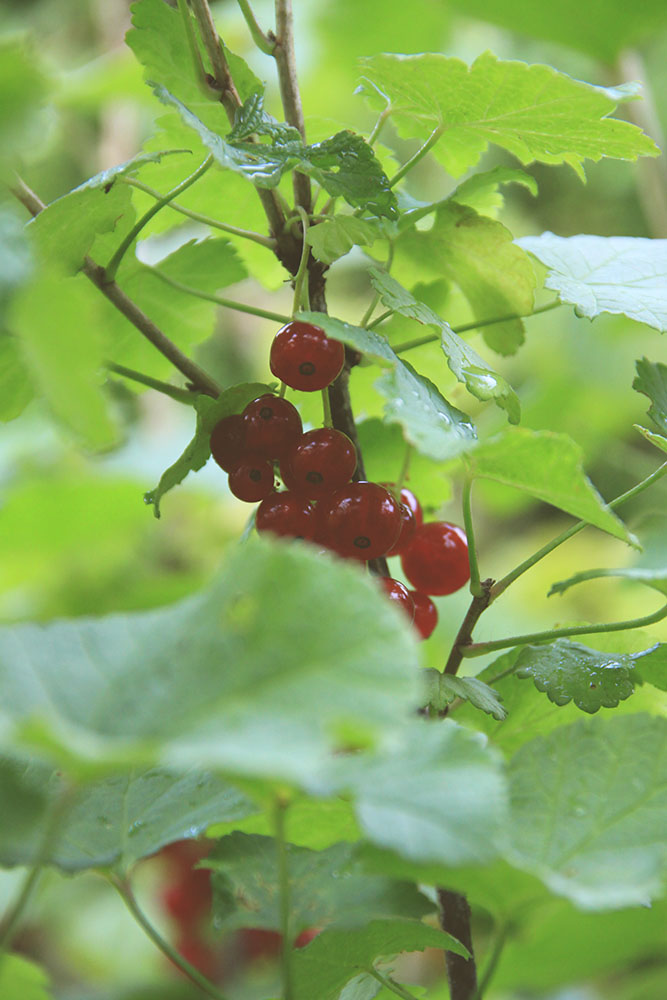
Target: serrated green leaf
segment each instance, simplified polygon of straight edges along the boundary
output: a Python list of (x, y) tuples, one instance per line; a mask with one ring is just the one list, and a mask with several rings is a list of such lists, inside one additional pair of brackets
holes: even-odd
[(474, 677), (460, 677), (446, 674), (434, 669), (428, 669), (424, 671), (426, 686), (426, 699), (428, 704), (438, 711), (442, 711), (457, 698), (467, 701), (476, 708), (492, 716), (498, 720), (502, 720), (506, 717), (507, 713), (501, 703), (501, 699), (496, 691), (488, 685)]
[(510, 184), (518, 184), (526, 188), (535, 198), (538, 194), (538, 184), (534, 177), (525, 171), (513, 168), (499, 166), (487, 171), (481, 171), (474, 174), (458, 185), (450, 197), (451, 201), (461, 205), (466, 205), (474, 209), (482, 215), (493, 217), (495, 212), (502, 208), (505, 200), (499, 190), (501, 185)]
[[(412, 228), (403, 231), (396, 243), (397, 260), (406, 257), (419, 266), (421, 274), (437, 278), (446, 277), (459, 287), (470, 304), (475, 320), (481, 323), (496, 317), (529, 315), (533, 309), (536, 278), (530, 259), (513, 241), (512, 233), (498, 221), (478, 214), (473, 208), (448, 200), (437, 209), (432, 227), (425, 231)], [(504, 355), (515, 353), (524, 340), (523, 325), (520, 318), (492, 324), (482, 331), (486, 342), (494, 350)]]
[[(70, 873), (96, 868), (112, 867), (124, 872), (137, 861), (154, 853), (167, 843), (200, 835), (212, 822), (243, 817), (256, 809), (255, 804), (239, 791), (214, 774), (199, 769), (181, 773), (155, 768), (147, 771), (133, 770), (124, 775), (107, 777), (79, 789), (59, 828), (58, 839), (52, 843), (44, 861)], [(3, 798), (3, 828), (0, 837), (0, 863), (8, 867), (33, 864), (43, 847), (47, 827), (46, 810), (62, 792), (63, 780), (46, 765), (30, 764), (5, 758), (0, 776), (4, 793), (8, 792), (7, 782), (12, 780), (14, 786)], [(42, 808), (26, 823), (26, 804), (30, 798)]]
[(608, 577), (614, 577), (626, 579), (641, 583), (667, 595), (667, 567), (640, 567), (629, 567), (594, 569), (580, 572), (565, 580), (553, 584), (549, 592), (549, 596), (556, 594), (563, 594), (572, 586), (585, 581)]
[(476, 431), (469, 417), (448, 402), (434, 383), (419, 373), (407, 362), (399, 359), (395, 366), (381, 375), (375, 384), (378, 391), (387, 401), (384, 408), (385, 420), (389, 423), (398, 423), (402, 428), (405, 439), (422, 454), (436, 461), (445, 461), (470, 451), (477, 443)]
[[(173, 768), (215, 768), (225, 773), (293, 781), (301, 785), (316, 784), (333, 751), (351, 740), (362, 747), (400, 729), (418, 701), (417, 641), (374, 584), (355, 566), (324, 557), (307, 545), (274, 543), (254, 538), (228, 555), (222, 572), (208, 588), (182, 602), (148, 612), (50, 623), (44, 626), (16, 625), (0, 629), (0, 737), (11, 746), (29, 743), (36, 753), (76, 770), (126, 770), (135, 763)], [(327, 608), (327, 615), (313, 614), (313, 608)]]
[(635, 361), (637, 374), (631, 386), (637, 391), (647, 396), (651, 401), (648, 414), (663, 435), (667, 435), (667, 365), (658, 362), (653, 364), (646, 358)]
[[(319, 851), (341, 841), (355, 842), (360, 839), (361, 834), (355, 819), (352, 804), (347, 800), (339, 797), (332, 799), (311, 798), (302, 795), (292, 800), (285, 814), (285, 838), (289, 843)], [(272, 802), (262, 809), (259, 805), (257, 812), (244, 819), (225, 824), (215, 824), (208, 829), (207, 837), (222, 837), (235, 831), (272, 836), (275, 832), (275, 810)]]
[(537, 689), (547, 694), (548, 698), (557, 705), (564, 705), (573, 700), (575, 705), (583, 711), (593, 714), (603, 706), (611, 709), (634, 693), (634, 674), (635, 658), (644, 654), (605, 654), (579, 643), (561, 639), (547, 645), (524, 647), (518, 657), (516, 674), (518, 678), (531, 678)]
[(267, 136), (278, 144), (300, 142), (300, 133), (295, 127), (279, 122), (264, 110), (264, 95), (260, 92), (252, 94), (236, 112), (233, 126), (227, 137), (228, 141), (233, 143), (245, 140), (254, 135)]
[(431, 53), (414, 56), (378, 55), (362, 59), (362, 70), (374, 86), (361, 86), (372, 105), (383, 108), (387, 98), (391, 102), (393, 120), (401, 136), (425, 139), (437, 128), (443, 138), (434, 148), (434, 153), (453, 176), (459, 176), (476, 163), (490, 142), (505, 148), (525, 164), (535, 161), (552, 164), (567, 163), (582, 177), (584, 159), (598, 160), (605, 156), (634, 160), (640, 155), (657, 155), (656, 145), (635, 126), (608, 117), (617, 103), (597, 88), (575, 80), (547, 66), (498, 59), (489, 51), (478, 57), (470, 68), (458, 59)]
[(478, 354), (461, 338), (456, 335), (448, 324), (428, 306), (418, 300), (385, 272), (372, 267), (369, 272), (374, 286), (380, 293), (383, 303), (400, 314), (416, 320), (422, 324), (434, 327), (440, 331), (441, 345), (451, 371), (466, 387), (471, 394), (482, 401), (492, 399), (497, 405), (506, 410), (510, 423), (517, 423), (520, 418), (520, 404), (515, 392), (503, 377), (494, 372)]
[[(321, 927), (335, 923), (338, 927), (360, 927), (375, 919), (398, 917), (420, 919), (434, 908), (412, 885), (365, 873), (352, 844), (338, 843), (323, 851), (316, 851), (291, 844), (286, 845), (290, 885), (290, 927), (295, 936), (308, 927)], [(281, 897), (276, 840), (272, 837), (234, 833), (221, 839), (200, 866), (213, 870), (213, 914), (215, 926), (226, 931), (248, 927), (279, 931), (281, 927)]]
[(306, 237), (308, 243), (311, 247), (314, 256), (323, 263), (330, 264), (346, 254), (356, 245), (370, 246), (380, 235), (377, 225), (370, 221), (357, 218), (352, 215), (335, 215), (309, 228)]
[(4, 955), (0, 964), (0, 994), (4, 1000), (51, 1000), (53, 995), (49, 987), (49, 978), (43, 969), (33, 962), (19, 955), (13, 954)]
[(663, 332), (667, 329), (667, 240), (614, 236), (579, 235), (565, 238), (546, 232), (537, 237), (522, 237), (516, 243), (536, 256), (549, 269), (544, 286), (556, 291), (561, 301), (574, 305), (578, 314), (591, 319), (604, 312), (623, 315)]
[(10, 322), (20, 341), (21, 355), (35, 387), (41, 391), (57, 418), (89, 448), (100, 450), (111, 447), (117, 441), (117, 431), (100, 384), (105, 352), (101, 336), (97, 300), (91, 297), (84, 276), (64, 278), (61, 274), (45, 271), (24, 286), (14, 299), (10, 311)]
[(226, 390), (216, 399), (203, 395), (197, 397), (194, 406), (197, 415), (195, 434), (179, 458), (163, 473), (157, 486), (144, 494), (144, 503), (154, 506), (154, 514), (157, 519), (161, 516), (160, 505), (162, 497), (181, 482), (191, 472), (197, 471), (205, 465), (210, 456), (210, 435), (216, 424), (225, 417), (242, 411), (250, 401), (271, 390), (269, 386), (259, 383), (243, 383)]
[(401, 920), (372, 921), (363, 929), (346, 930), (330, 929), (320, 934), (305, 948), (298, 951), (292, 958), (294, 1000), (312, 1000), (315, 996), (320, 1000), (339, 1000), (341, 989), (362, 971), (372, 967), (378, 958), (392, 956), (403, 951), (421, 951), (428, 947), (444, 948), (467, 957), (468, 953), (462, 944), (448, 934), (417, 921)]
[(470, 456), (471, 467), (474, 474), (516, 488), (565, 511), (627, 542), (632, 542), (632, 537), (622, 523), (606, 505), (582, 470), (582, 449), (567, 435), (546, 431), (535, 431), (519, 428), (512, 428), (476, 449)]
[(503, 820), (505, 807), (505, 785), (498, 758), (466, 730), (449, 722), (436, 727), (418, 720), (412, 724), (390, 752), (368, 758), (341, 760), (331, 767), (331, 779), (337, 788), (350, 790), (359, 822), (370, 842), (417, 862), (437, 862), (450, 865), (488, 862), (496, 853), (495, 838)]
[(641, 714), (583, 721), (527, 743), (510, 762), (511, 822), (505, 855), (511, 863), (537, 874), (554, 893), (565, 896), (584, 909), (611, 909), (645, 904), (660, 893), (665, 861), (664, 829), (667, 822), (667, 790), (664, 781), (667, 740), (667, 720)]

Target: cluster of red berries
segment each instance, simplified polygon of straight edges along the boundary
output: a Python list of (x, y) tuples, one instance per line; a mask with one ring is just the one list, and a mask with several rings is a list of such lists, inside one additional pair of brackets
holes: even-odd
[[(256, 513), (257, 532), (309, 540), (343, 557), (366, 561), (386, 556), (400, 556), (404, 574), (416, 590), (410, 591), (398, 580), (383, 577), (380, 582), (389, 598), (403, 608), (423, 638), (428, 638), (437, 623), (437, 610), (430, 596), (449, 594), (463, 586), (469, 578), (466, 536), (460, 527), (444, 522), (423, 523), (421, 507), (413, 492), (403, 488), (397, 496), (388, 484), (352, 480), (358, 462), (354, 444), (343, 432), (327, 427), (304, 432), (298, 410), (283, 397), (266, 394), (250, 402), (241, 413), (221, 419), (210, 436), (211, 453), (218, 464), (228, 473), (230, 491), (241, 500), (260, 503)], [(344, 359), (344, 345), (328, 337), (321, 328), (293, 320), (278, 332), (271, 347), (270, 368), (289, 387), (304, 391), (324, 390), (340, 373)], [(276, 465), (285, 490), (276, 490), (275, 478)]]
[(176, 929), (175, 944), (177, 951), (189, 962), (210, 979), (217, 979), (220, 974), (220, 958), (215, 949), (205, 940), (203, 932), (211, 910), (212, 896), (209, 870), (194, 866), (205, 856), (206, 850), (194, 840), (181, 840), (165, 846), (160, 853), (168, 865), (169, 879), (161, 893), (162, 905), (173, 921)]

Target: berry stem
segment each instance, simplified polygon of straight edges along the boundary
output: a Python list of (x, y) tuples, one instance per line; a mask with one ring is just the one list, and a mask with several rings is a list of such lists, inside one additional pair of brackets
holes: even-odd
[(178, 9), (181, 16), (188, 46), (196, 79), (200, 90), (206, 97), (211, 98), (213, 93), (208, 83), (205, 71), (195, 36), (194, 28), (188, 6), (187, 0), (177, 0)]
[(333, 428), (333, 422), (328, 387), (321, 390), (323, 407), (323, 426), (329, 428)]
[(373, 966), (368, 966), (365, 970), (367, 973), (383, 985), (385, 989), (406, 1000), (416, 1000), (415, 995), (393, 980), (390, 976), (386, 976), (382, 974)]
[(386, 122), (390, 116), (392, 111), (391, 105), (389, 103), (386, 108), (380, 113), (376, 122), (367, 140), (368, 145), (373, 146), (377, 140)]
[(208, 293), (179, 282), (164, 273), (157, 268), (146, 265), (153, 275), (172, 287), (182, 292), (204, 300), (213, 302), (226, 308), (279, 322), (283, 324), (288, 323), (291, 317), (225, 298), (212, 293)]
[(406, 442), (403, 461), (395, 489), (397, 497), (400, 498), (400, 494), (408, 477), (410, 465), (413, 453), (413, 446), (408, 442)]
[(480, 580), (480, 576), (476, 548), (471, 503), (472, 477), (467, 475), (463, 485), (462, 498), (462, 505), (464, 524), (468, 545), (468, 553), (470, 572), (470, 579), (469, 588), (472, 595), (478, 597), (482, 596), (483, 590)]
[(197, 397), (197, 393), (186, 389), (181, 389), (175, 386), (121, 365), (111, 362), (107, 362), (106, 366), (109, 371), (127, 378), (160, 392), (179, 402), (185, 403), (193, 406)]
[(217, 987), (204, 976), (161, 936), (138, 905), (129, 881), (116, 875), (109, 875), (108, 880), (120, 895), (127, 908), (136, 921), (156, 947), (196, 985), (205, 993), (215, 1000), (228, 1000), (217, 988)]
[(153, 217), (172, 200), (192, 185), (205, 174), (215, 160), (211, 153), (193, 173), (162, 197), (143, 214), (123, 240), (106, 267), (106, 278), (110, 283), (114, 280), (120, 264), (125, 254), (139, 234)]
[(478, 656), (501, 649), (510, 648), (517, 646), (550, 641), (564, 637), (621, 631), (639, 628), (653, 624), (667, 617), (667, 603), (657, 611), (649, 615), (629, 620), (586, 626), (574, 626), (515, 636), (492, 641), (477, 643), (469, 643), (462, 650), (462, 656), (468, 658)]
[(279, 891), (280, 920), (282, 939), (281, 958), (283, 981), (283, 1000), (293, 1000), (292, 967), (293, 944), (290, 923), (290, 886), (288, 856), (288, 847), (286, 839), (285, 821), (288, 804), (286, 799), (278, 794), (274, 807), (274, 835), (276, 841)]
[(370, 330), (381, 324), (384, 320), (388, 318), (394, 314), (395, 310), (391, 309), (388, 309), (375, 319), (371, 322), (368, 322), (366, 328)]
[(310, 249), (307, 240), (307, 236), (309, 223), (306, 211), (298, 204), (297, 209), (301, 217), (303, 237), (302, 249), (300, 261), (294, 284), (294, 294), (292, 316), (294, 317), (301, 309), (304, 304), (306, 310), (310, 310), (310, 303), (308, 287), (308, 283), (306, 280), (310, 253)]
[(442, 135), (444, 130), (442, 126), (437, 126), (426, 141), (422, 145), (412, 157), (403, 164), (389, 181), (389, 186), (393, 187), (425, 156), (436, 143)]
[[(530, 314), (511, 314), (494, 317), (484, 320), (476, 321), (451, 328), (452, 332), (458, 335), (472, 330), (481, 328), (498, 323), (528, 318), (551, 310), (566, 304), (560, 301), (554, 301), (544, 306), (536, 308)], [(394, 352), (398, 354), (417, 347), (440, 340), (440, 333), (432, 333), (400, 344), (393, 347)], [(369, 329), (385, 319), (392, 311), (388, 311), (370, 325)]]
[(239, 6), (249, 29), (252, 38), (258, 48), (264, 53), (268, 55), (272, 55), (275, 47), (275, 39), (272, 39), (264, 33), (259, 24), (248, 0), (237, 0)]

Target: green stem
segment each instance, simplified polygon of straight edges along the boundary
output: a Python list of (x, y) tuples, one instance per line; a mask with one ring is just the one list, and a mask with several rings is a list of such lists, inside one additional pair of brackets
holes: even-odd
[(376, 307), (381, 299), (381, 292), (376, 292), (373, 298), (359, 323), (360, 328), (366, 328)]
[[(521, 314), (515, 313), (472, 322), (451, 328), (452, 332), (458, 335), (476, 329), (499, 323), (528, 318), (551, 310), (565, 304), (559, 301), (555, 301), (538, 308), (529, 314)], [(396, 354), (436, 341), (440, 340), (440, 333), (432, 333), (392, 347)], [(386, 317), (386, 314), (374, 322), (379, 322)]]
[(128, 881), (112, 875), (109, 879), (110, 883), (117, 891), (131, 914), (149, 938), (163, 954), (175, 964), (182, 972), (206, 994), (216, 1000), (228, 1000), (215, 986), (184, 958), (164, 939), (150, 922), (139, 906)]
[(37, 883), (61, 832), (61, 826), (74, 795), (74, 786), (65, 785), (52, 805), (41, 844), (33, 864), (26, 874), (16, 898), (2, 921), (2, 929), (0, 933), (0, 960), (9, 947), (25, 913)]
[(473, 596), (481, 596), (483, 592), (480, 579), (472, 516), (471, 501), (472, 477), (467, 476), (463, 484), (462, 501), (463, 517), (468, 546), (468, 555), (470, 570), (470, 591)]
[(507, 940), (508, 930), (506, 926), (501, 926), (499, 930), (490, 955), (481, 978), (477, 991), (473, 1000), (483, 1000), (484, 995), (491, 982), (496, 970)]
[(206, 77), (206, 73), (201, 58), (189, 9), (187, 4), (187, 0), (177, 0), (179, 12), (181, 16), (184, 27), (187, 42), (194, 70), (195, 75), (199, 88), (205, 96), (210, 98), (215, 96), (215, 92), (210, 88)]
[(110, 371), (160, 392), (180, 402), (193, 405), (197, 397), (197, 393), (187, 390), (179, 388), (170, 384), (121, 365), (111, 362), (106, 362), (106, 368)]
[(650, 615), (630, 620), (587, 626), (574, 626), (527, 634), (486, 642), (468, 644), (461, 649), (461, 654), (467, 658), (478, 656), (501, 649), (510, 648), (517, 646), (550, 641), (555, 639), (577, 635), (585, 635), (621, 631), (639, 628), (653, 624), (667, 617), (667, 604), (657, 611)]
[[(272, 238), (225, 223), (204, 214), (196, 212), (174, 202), (169, 202), (168, 207), (174, 211), (203, 224), (222, 231), (254, 242), (271, 250), (275, 249), (276, 241)], [(125, 183), (134, 187), (159, 200), (163, 199), (163, 195), (159, 192), (133, 177), (125, 176), (119, 179)]]
[(395, 310), (391, 309), (388, 309), (373, 321), (368, 323), (366, 329), (373, 329), (380, 324), (386, 319), (393, 315)]
[(282, 324), (289, 322), (291, 317), (260, 308), (224, 298), (215, 294), (201, 291), (177, 281), (154, 267), (148, 268), (153, 275), (181, 292), (206, 300), (237, 311), (276, 321)]
[(292, 967), (293, 945), (290, 923), (290, 889), (288, 859), (285, 825), (285, 820), (288, 803), (282, 797), (278, 796), (274, 808), (274, 833), (276, 842), (278, 871), (280, 916), (280, 926), (282, 937), (281, 960), (283, 979), (283, 1000), (293, 1000)]
[(310, 249), (307, 241), (308, 223), (308, 215), (301, 205), (297, 205), (297, 210), (301, 217), (303, 240), (301, 257), (294, 283), (293, 309), (292, 314), (294, 317), (301, 309), (304, 302), (306, 310), (310, 309), (309, 295), (308, 286), (306, 280), (308, 268), (308, 262), (310, 254)]
[(437, 126), (425, 142), (410, 159), (403, 164), (389, 181), (390, 188), (394, 186), (424, 157), (436, 143), (443, 133), (443, 126)]
[(380, 114), (367, 140), (368, 145), (373, 146), (380, 134), (388, 118), (390, 117), (392, 110), (389, 104)]
[(410, 992), (391, 978), (382, 974), (372, 966), (368, 966), (365, 971), (383, 985), (386, 989), (405, 1000), (416, 1000), (415, 995)]
[(323, 426), (329, 428), (333, 428), (333, 422), (328, 387), (321, 389), (323, 406)]
[(396, 491), (398, 497), (400, 493), (408, 477), (410, 465), (414, 449), (410, 443), (406, 442), (403, 460), (398, 479), (396, 483)]
[(261, 29), (248, 0), (237, 0), (254, 42), (261, 51), (268, 55), (272, 55), (274, 51), (275, 45)]
[[(509, 585), (552, 551), (587, 526), (588, 521), (579, 521), (547, 543), (504, 577), (499, 580), (492, 586), (490, 594), (490, 603), (503, 593)], [(609, 502), (608, 506), (614, 509), (638, 495), (667, 473), (667, 461), (656, 470), (638, 484)]]
[(162, 208), (197, 181), (210, 167), (214, 161), (213, 155), (209, 155), (193, 173), (159, 200), (137, 221), (135, 225), (123, 240), (106, 267), (106, 275), (109, 282), (113, 281), (123, 257), (138, 235), (147, 224)]

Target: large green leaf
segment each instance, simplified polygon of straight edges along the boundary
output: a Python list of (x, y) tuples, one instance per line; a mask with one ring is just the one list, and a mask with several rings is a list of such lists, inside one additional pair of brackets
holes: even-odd
[[(138, 860), (154, 853), (165, 844), (203, 833), (211, 823), (243, 817), (257, 808), (248, 798), (214, 774), (198, 769), (180, 773), (156, 768), (147, 771), (133, 770), (124, 775), (108, 777), (84, 786), (78, 791), (59, 828), (58, 836), (51, 842), (45, 861), (69, 872), (112, 866), (124, 872)], [(63, 791), (63, 780), (47, 766), (5, 758), (0, 773), (3, 789), (3, 827), (0, 836), (0, 862), (7, 866), (32, 864), (40, 853), (46, 838), (47, 811)]]
[(49, 987), (49, 978), (41, 967), (19, 955), (13, 954), (4, 954), (0, 966), (0, 996), (5, 1000), (50, 1000), (53, 995)]
[(653, 364), (646, 357), (636, 362), (637, 375), (633, 382), (633, 389), (647, 396), (651, 401), (648, 414), (663, 435), (667, 435), (667, 365), (658, 362)]
[(492, 399), (505, 410), (511, 423), (518, 423), (520, 416), (520, 404), (515, 392), (503, 377), (494, 372), (469, 344), (454, 333), (450, 326), (427, 305), (416, 298), (385, 272), (371, 267), (370, 272), (373, 285), (380, 292), (383, 303), (397, 312), (440, 331), (441, 345), (451, 371), (473, 396), (483, 401)]
[(466, 949), (456, 939), (441, 931), (416, 921), (402, 920), (379, 920), (369, 923), (364, 929), (343, 930), (333, 929), (324, 931), (305, 948), (298, 951), (293, 958), (293, 1000), (338, 1000), (342, 988), (359, 973), (373, 967), (377, 959), (404, 951), (421, 951), (428, 947), (444, 948), (467, 957)]
[(667, 720), (641, 714), (583, 721), (567, 728), (561, 728), (524, 746), (510, 762), (511, 824), (505, 854), (509, 861), (538, 875), (554, 893), (565, 896), (585, 909), (609, 909), (646, 904), (660, 893), (666, 855), (664, 837), (667, 820), (667, 788), (664, 783), (667, 747)]
[(546, 232), (536, 237), (524, 237), (516, 241), (520, 246), (534, 254), (547, 268), (546, 287), (556, 291), (561, 301), (574, 305), (578, 314), (591, 319), (604, 312), (623, 315), (663, 332), (667, 329), (667, 240), (617, 236), (611, 237), (580, 235), (565, 238)]
[(17, 625), (0, 629), (0, 734), (5, 740), (29, 742), (37, 751), (75, 769), (126, 767), (137, 761), (174, 767), (217, 767), (225, 772), (288, 779), (307, 785), (319, 782), (319, 772), (335, 748), (370, 743), (399, 728), (418, 703), (417, 642), (411, 631), (360, 568), (319, 554), (306, 545), (272, 543), (255, 538), (232, 551), (221, 573), (207, 589), (180, 603), (149, 612), (51, 623), (45, 626)]
[(363, 73), (370, 83), (363, 83), (363, 91), (373, 105), (383, 108), (388, 98), (399, 136), (425, 139), (437, 128), (443, 136), (433, 151), (451, 174), (458, 177), (478, 161), (490, 142), (499, 145), (515, 155), (523, 163), (538, 161), (551, 164), (568, 163), (582, 178), (584, 159), (598, 160), (604, 156), (634, 160), (640, 155), (657, 155), (656, 145), (631, 124), (607, 117), (617, 102), (600, 89), (577, 81), (548, 66), (501, 60), (489, 52), (478, 57), (470, 68), (458, 59), (433, 53), (414, 56), (376, 55), (362, 60)]
[[(471, 207), (447, 200), (437, 209), (432, 227), (425, 231), (413, 227), (404, 231), (396, 243), (397, 260), (405, 256), (418, 266), (423, 277), (447, 278), (459, 286), (469, 303), (475, 319), (480, 323), (498, 317), (529, 314), (533, 311), (536, 277), (529, 256), (515, 244), (509, 230), (499, 222), (479, 214)], [(484, 329), (484, 338), (490, 347), (502, 354), (514, 354), (524, 340), (523, 325), (520, 318), (496, 323)]]
[[(413, 885), (398, 882), (365, 872), (356, 855), (356, 850), (351, 844), (339, 843), (321, 852), (288, 844), (287, 852), (290, 892), (290, 926), (295, 936), (308, 927), (319, 927), (335, 923), (338, 927), (363, 926), (372, 920), (398, 917), (419, 919), (434, 908)], [(202, 865), (213, 870), (213, 915), (216, 926), (227, 931), (244, 927), (255, 927), (279, 931), (281, 927), (281, 898), (278, 859), (275, 838), (235, 833), (221, 839)]]
[(469, 458), (474, 475), (514, 487), (557, 507), (625, 541), (632, 540), (621, 521), (609, 509), (583, 472), (581, 448), (567, 435), (546, 431), (535, 431), (519, 428), (512, 428), (476, 449)]
[(661, 689), (667, 692), (667, 643), (660, 643), (647, 652), (636, 665), (637, 669), (637, 679)]

